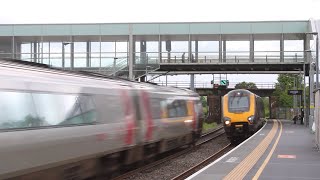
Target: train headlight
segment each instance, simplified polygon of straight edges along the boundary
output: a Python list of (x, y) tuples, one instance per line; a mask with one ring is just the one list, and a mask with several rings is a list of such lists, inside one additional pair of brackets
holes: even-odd
[(248, 116), (248, 121), (251, 123), (253, 123), (254, 119), (254, 116), (250, 116), (249, 118)]
[(226, 125), (230, 125), (231, 123), (231, 119), (227, 117), (223, 117), (224, 124)]

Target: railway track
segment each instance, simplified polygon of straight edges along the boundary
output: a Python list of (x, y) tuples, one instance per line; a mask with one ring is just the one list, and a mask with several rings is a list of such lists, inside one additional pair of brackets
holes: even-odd
[(227, 152), (228, 152), (234, 147), (230, 144), (229, 144), (216, 153), (204, 160), (198, 164), (194, 166), (186, 171), (171, 179), (174, 180), (182, 180), (188, 177), (194, 173), (198, 171), (205, 166), (217, 159), (223, 155)]
[(223, 135), (224, 133), (223, 125), (214, 130), (206, 133), (202, 134), (200, 140), (196, 143), (194, 147), (188, 148), (184, 150), (178, 152), (166, 157), (159, 160), (146, 165), (142, 167), (131, 171), (119, 176), (114, 178), (114, 180), (127, 179), (128, 179), (135, 174), (143, 171), (144, 172), (148, 172), (148, 170), (152, 169), (159, 165), (183, 155), (188, 153), (194, 150), (194, 148), (200, 147), (202, 145), (210, 141)]

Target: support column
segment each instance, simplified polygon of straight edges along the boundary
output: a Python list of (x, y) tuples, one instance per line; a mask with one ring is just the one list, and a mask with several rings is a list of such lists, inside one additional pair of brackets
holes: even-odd
[(167, 55), (167, 63), (170, 63), (171, 59), (171, 52), (170, 54), (171, 50), (171, 40), (166, 40), (166, 50), (168, 54)]
[(161, 35), (159, 35), (158, 48), (158, 62), (156, 63), (161, 63), (162, 61), (162, 46)]
[(16, 54), (15, 49), (15, 40), (13, 35), (12, 38), (12, 43), (11, 41), (12, 46), (11, 49), (12, 47), (12, 52), (11, 56), (14, 60), (16, 58), (15, 55)]
[(71, 36), (70, 51), (70, 67), (73, 71), (74, 67), (74, 38), (75, 37)]
[(194, 62), (198, 62), (198, 40), (196, 40), (195, 43), (195, 57)]
[(254, 62), (254, 36), (252, 33), (250, 36), (250, 62)]
[(168, 82), (167, 76), (166, 74), (166, 87), (167, 85), (167, 80)]
[(219, 62), (222, 62), (222, 36), (220, 33), (219, 40)]
[(284, 62), (284, 36), (285, 35), (281, 34), (280, 41), (280, 62)]
[(189, 63), (192, 62), (192, 45), (191, 36), (189, 33), (188, 46), (188, 61)]
[[(304, 110), (305, 114), (304, 114), (306, 126), (308, 126), (308, 124), (311, 128), (313, 123), (314, 107), (314, 96), (313, 92), (314, 88), (314, 70), (312, 64), (310, 46), (310, 39), (309, 35), (306, 34), (304, 40), (304, 64), (309, 64), (309, 103), (306, 107), (308, 111)], [(307, 112), (309, 113), (306, 113)]]
[(92, 42), (88, 41), (86, 43), (86, 67), (90, 67), (91, 63), (90, 61), (91, 51), (91, 43)]
[(41, 36), (41, 62), (43, 65), (43, 58), (44, 60), (43, 55), (44, 55), (43, 48), (43, 36)]
[(22, 59), (21, 54), (21, 47), (22, 43), (20, 43), (16, 42), (15, 45), (14, 54), (14, 58), (17, 59)]
[(134, 80), (133, 69), (133, 61), (134, 55), (133, 42), (134, 44), (133, 39), (132, 28), (132, 24), (129, 24), (129, 64), (128, 62), (129, 70), (129, 77), (127, 77), (131, 80)]
[(61, 65), (63, 69), (65, 66), (65, 43), (62, 42), (62, 63), (61, 61), (62, 65)]
[(190, 89), (193, 91), (195, 91), (194, 84), (194, 74), (191, 74), (190, 77)]
[(37, 62), (37, 42), (33, 42), (33, 62)]
[(310, 101), (309, 112), (309, 122), (306, 123), (307, 126), (308, 124), (311, 128), (314, 121), (314, 103), (315, 105), (314, 95), (313, 90), (314, 92), (314, 66), (310, 65), (309, 80), (309, 87), (310, 89), (309, 94), (310, 98), (309, 96)]
[(226, 62), (226, 40), (221, 41), (223, 42), (223, 62)]

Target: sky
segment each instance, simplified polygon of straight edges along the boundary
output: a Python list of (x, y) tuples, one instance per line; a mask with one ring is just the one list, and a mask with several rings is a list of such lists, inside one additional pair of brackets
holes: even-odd
[[(234, 21), (266, 21), (289, 20), (307, 20), (311, 18), (320, 19), (320, 0), (224, 0), (217, 1), (209, 0), (186, 0), (182, 1), (176, 0), (115, 0), (111, 1), (93, 0), (88, 1), (82, 0), (57, 0), (53, 1), (45, 0), (6, 0), (1, 2), (0, 20), (0, 24), (12, 24), (63, 23), (110, 23), (133, 22), (203, 22)], [(275, 82), (277, 75), (229, 75), (228, 80), (235, 82), (245, 81), (260, 82)], [(209, 81), (212, 75), (205, 76), (197, 76), (196, 81)], [(179, 80), (189, 81), (189, 77), (177, 77), (171, 76), (170, 80), (174, 81)]]

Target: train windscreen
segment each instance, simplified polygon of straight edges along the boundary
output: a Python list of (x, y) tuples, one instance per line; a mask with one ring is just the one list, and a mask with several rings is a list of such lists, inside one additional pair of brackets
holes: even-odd
[(248, 96), (243, 94), (244, 93), (236, 93), (236, 94), (229, 96), (228, 104), (228, 108), (229, 112), (245, 112), (249, 111), (250, 101)]

